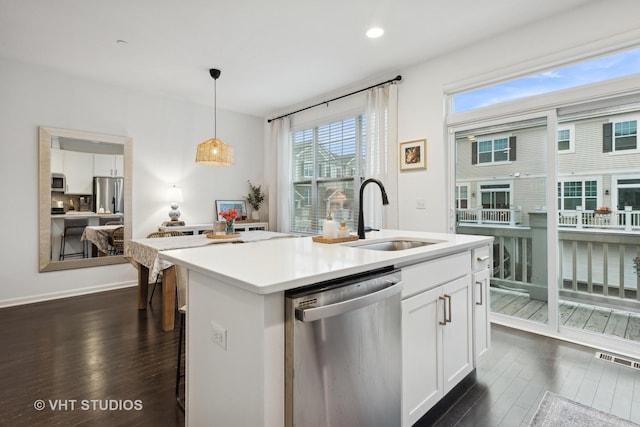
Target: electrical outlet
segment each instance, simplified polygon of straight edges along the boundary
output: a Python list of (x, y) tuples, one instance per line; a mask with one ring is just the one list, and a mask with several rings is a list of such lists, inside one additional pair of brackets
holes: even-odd
[(227, 330), (223, 327), (219, 325), (212, 321), (211, 322), (211, 341), (221, 347), (222, 349), (226, 350), (227, 346)]
[(416, 199), (416, 209), (426, 209), (426, 203), (425, 199), (419, 198), (421, 199)]

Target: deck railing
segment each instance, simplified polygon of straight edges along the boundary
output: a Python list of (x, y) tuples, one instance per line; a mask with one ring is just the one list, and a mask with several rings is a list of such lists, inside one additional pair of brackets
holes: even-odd
[[(562, 279), (560, 292), (563, 297), (612, 307), (640, 311), (640, 278), (634, 267), (634, 257), (640, 257), (640, 238), (637, 233), (626, 234), (619, 231), (559, 228), (559, 275)], [(539, 265), (541, 258), (546, 260), (546, 237), (546, 233), (537, 233), (530, 227), (497, 227), (460, 224), (457, 233), (487, 235), (494, 236), (493, 263), (493, 273), (492, 284), (529, 291), (532, 298), (542, 290), (546, 294), (546, 279), (541, 279), (540, 268), (546, 272), (546, 266), (534, 265), (534, 258)], [(538, 268), (538, 275), (533, 271)], [(538, 256), (532, 256), (536, 251)]]
[(606, 210), (565, 210), (559, 211), (558, 226), (565, 228), (588, 229), (605, 229), (631, 231), (640, 231), (640, 211), (628, 209), (622, 210)]
[(522, 211), (514, 208), (506, 209), (491, 209), (479, 207), (478, 208), (458, 209), (456, 210), (459, 223), (491, 224), (496, 224), (515, 225), (521, 223), (521, 219)]

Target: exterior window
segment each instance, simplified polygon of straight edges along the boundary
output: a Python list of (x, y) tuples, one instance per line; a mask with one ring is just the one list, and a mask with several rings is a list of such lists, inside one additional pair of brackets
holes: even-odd
[(575, 125), (572, 124), (567, 126), (558, 126), (558, 153), (572, 153), (575, 151), (574, 147), (574, 143)]
[(637, 121), (634, 120), (629, 121), (614, 123), (614, 151), (628, 150), (637, 148)]
[[(292, 195), (293, 205), (291, 223), (291, 232), (319, 233), (329, 210), (333, 217), (337, 221), (346, 220), (348, 228), (354, 229), (357, 221), (357, 206), (354, 188), (359, 188), (363, 168), (365, 131), (364, 119), (361, 115), (299, 131), (291, 132), (292, 176)], [(349, 176), (344, 176), (343, 171), (349, 171)]]
[(507, 183), (502, 184), (488, 184), (480, 185), (480, 201), (483, 209), (508, 209), (511, 204), (511, 185)]
[(303, 171), (302, 175), (305, 177), (309, 177), (313, 176), (313, 164), (310, 162), (304, 162), (303, 167)]
[(478, 155), (479, 163), (494, 163), (508, 160), (508, 138), (500, 138), (493, 140), (478, 141)]
[(485, 135), (472, 142), (472, 164), (486, 164), (501, 163), (515, 160), (516, 136), (487, 136)]
[(633, 210), (640, 210), (640, 176), (631, 177), (623, 179), (621, 178), (614, 180), (615, 185), (617, 188), (617, 193), (618, 209), (621, 210), (625, 208), (625, 206), (631, 206)]
[(460, 184), (456, 186), (456, 209), (467, 209), (469, 206), (469, 184)]
[(582, 206), (586, 210), (593, 210), (597, 209), (597, 181), (593, 180), (588, 180), (584, 181), (566, 181), (558, 183), (558, 210), (576, 210), (577, 206)]

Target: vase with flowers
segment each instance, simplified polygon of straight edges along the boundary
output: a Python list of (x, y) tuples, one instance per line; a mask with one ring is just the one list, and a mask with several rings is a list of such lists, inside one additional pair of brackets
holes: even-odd
[(233, 234), (234, 232), (234, 222), (238, 215), (238, 211), (235, 209), (230, 208), (225, 211), (221, 212), (219, 215), (226, 220), (226, 234)]

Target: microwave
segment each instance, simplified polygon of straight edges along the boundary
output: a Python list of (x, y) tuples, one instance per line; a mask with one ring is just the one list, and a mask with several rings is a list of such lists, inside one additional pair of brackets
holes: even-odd
[(52, 173), (51, 176), (51, 191), (61, 192), (65, 192), (66, 188), (66, 179), (64, 174), (56, 173)]

